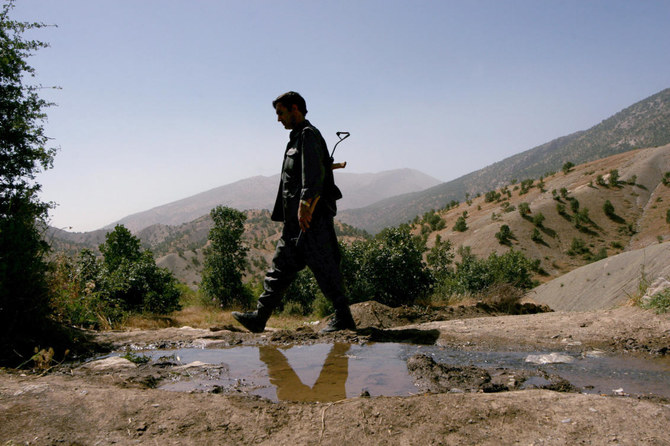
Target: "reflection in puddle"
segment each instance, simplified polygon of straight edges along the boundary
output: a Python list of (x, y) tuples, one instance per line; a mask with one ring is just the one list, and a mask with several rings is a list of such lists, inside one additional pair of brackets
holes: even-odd
[(347, 398), (345, 386), (348, 376), (348, 359), (345, 355), (351, 345), (338, 343), (333, 345), (324, 362), (318, 377), (312, 386), (303, 383), (298, 375), (291, 366), (286, 357), (279, 349), (273, 346), (259, 346), (259, 356), (267, 367), (270, 383), (276, 387), (276, 393), (279, 400), (332, 402)]
[[(429, 355), (439, 363), (455, 366), (472, 365), (494, 371), (501, 368), (531, 371), (539, 370), (559, 375), (584, 392), (613, 395), (615, 389), (623, 389), (623, 393), (640, 395), (651, 394), (670, 398), (670, 359), (650, 360), (624, 356), (585, 356), (571, 354), (573, 361), (566, 363), (536, 365), (525, 361), (529, 354), (546, 352), (478, 352), (450, 350), (437, 346), (422, 346), (394, 343), (381, 343), (361, 345), (336, 343), (279, 347), (272, 346), (217, 348), (192, 348), (173, 350), (148, 350), (141, 353), (151, 358), (153, 363), (160, 363), (159, 358), (167, 356), (178, 358), (178, 363), (184, 365), (199, 361), (206, 365), (174, 371), (160, 387), (167, 390), (239, 393), (256, 395), (276, 401), (282, 400), (331, 402), (358, 396), (365, 391), (374, 396), (404, 396), (418, 393), (407, 367), (407, 359), (418, 353)], [(546, 380), (534, 376), (522, 388), (540, 387)]]

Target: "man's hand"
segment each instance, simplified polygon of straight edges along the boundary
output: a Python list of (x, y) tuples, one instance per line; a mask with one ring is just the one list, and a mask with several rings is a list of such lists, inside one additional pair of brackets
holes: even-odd
[(312, 200), (310, 199), (308, 200), (301, 200), (298, 210), (298, 219), (300, 228), (304, 233), (310, 227), (309, 224), (311, 222), (313, 209)]

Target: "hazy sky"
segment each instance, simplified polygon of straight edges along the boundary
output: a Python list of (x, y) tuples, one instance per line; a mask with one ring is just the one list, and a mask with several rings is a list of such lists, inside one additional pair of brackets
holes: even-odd
[(277, 121), (270, 101), (287, 90), (297, 90), (307, 99), (308, 119), (321, 130), (331, 147), (337, 141), (335, 131), (351, 131), (351, 137), (337, 148), (336, 161), (348, 161), (347, 171), (359, 173), (411, 167), (445, 182), (563, 135), (588, 128), (628, 106), (670, 86), (670, 1), (606, 0), (354, 1), (94, 0), (18, 0), (12, 18), (58, 25), (28, 34), (51, 44), (29, 60), (39, 73), (34, 82), (63, 89), (43, 90), (43, 97), (58, 104), (48, 111), (47, 133), (59, 149), (53, 169), (39, 175), (44, 200), (59, 203), (51, 213), (51, 225), (79, 231), (96, 229), (131, 214), (252, 176), (278, 174), (288, 133)]

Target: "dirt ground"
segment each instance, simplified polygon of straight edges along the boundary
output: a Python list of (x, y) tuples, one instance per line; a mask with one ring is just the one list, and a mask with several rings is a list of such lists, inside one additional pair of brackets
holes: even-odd
[[(503, 373), (494, 376), (472, 366), (447, 367), (419, 354), (407, 361), (419, 395), (401, 397), (363, 396), (328, 402), (274, 402), (254, 396), (224, 391), (191, 393), (167, 391), (155, 388), (162, 375), (157, 367), (118, 360), (105, 363), (65, 364), (43, 375), (5, 370), (0, 373), (0, 443), (4, 445), (33, 444), (40, 445), (63, 444), (99, 445), (116, 444), (282, 444), (311, 445), (388, 444), (397, 445), (479, 444), (490, 445), (513, 444), (531, 445), (602, 444), (670, 445), (670, 401), (662, 397), (615, 394), (605, 395), (581, 394), (558, 377), (542, 388), (520, 390), (518, 374), (515, 381)], [(319, 324), (291, 331), (271, 330), (261, 335), (250, 334), (233, 327), (214, 327), (210, 330), (186, 328), (98, 333), (95, 339), (109, 348), (142, 347), (179, 347), (202, 344), (229, 345), (275, 345), (324, 343), (409, 342), (469, 350), (538, 350), (575, 353), (595, 350), (647, 357), (670, 356), (670, 317), (632, 307), (590, 312), (541, 312), (546, 309), (527, 304), (513, 309), (514, 315), (503, 315), (489, 304), (438, 309), (392, 309), (370, 301), (351, 307), (360, 330), (326, 335), (318, 335)]]

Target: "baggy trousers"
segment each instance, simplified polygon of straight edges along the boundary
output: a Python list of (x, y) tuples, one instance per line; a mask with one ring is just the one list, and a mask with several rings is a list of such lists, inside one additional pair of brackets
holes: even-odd
[(332, 302), (335, 309), (347, 306), (348, 302), (343, 290), (343, 280), (340, 267), (341, 255), (334, 228), (332, 217), (320, 215), (312, 220), (309, 229), (301, 234), (297, 221), (293, 224), (289, 222), (285, 223), (281, 237), (277, 244), (272, 264), (272, 268), (268, 271), (264, 280), (264, 291), (258, 300), (258, 312), (269, 317), (273, 309), (279, 305), (284, 294), (299, 272), (306, 266), (310, 268), (324, 296)]

